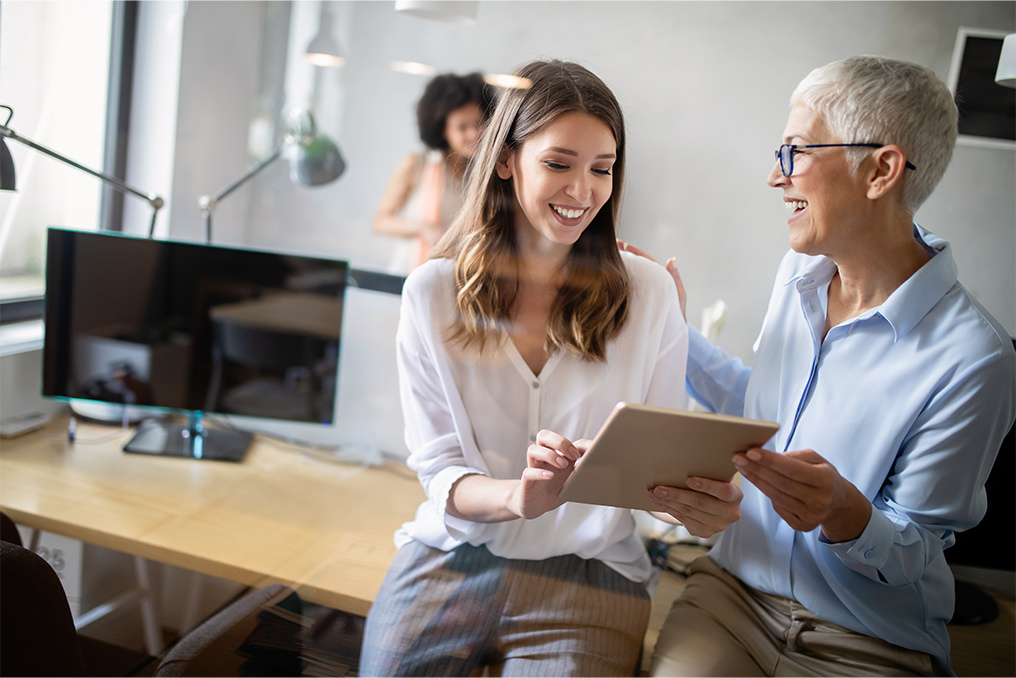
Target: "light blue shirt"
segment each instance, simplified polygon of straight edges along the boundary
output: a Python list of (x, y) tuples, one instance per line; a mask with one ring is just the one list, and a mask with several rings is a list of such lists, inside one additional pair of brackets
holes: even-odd
[(950, 245), (915, 224), (915, 237), (933, 257), (881, 305), (835, 327), (823, 338), (829, 284), (837, 268), (832, 260), (789, 252), (783, 259), (755, 350), (754, 368), (747, 368), (693, 330), (686, 378), (690, 394), (714, 411), (779, 422), (781, 428), (765, 448), (777, 451), (812, 449), (831, 463), (873, 503), (872, 517), (858, 540), (832, 544), (818, 530), (797, 533), (774, 512), (768, 498), (745, 481), (741, 520), (727, 528), (709, 554), (724, 568), (752, 587), (794, 599), (822, 618), (900, 646), (929, 653), (944, 670), (949, 670), (949, 638), (946, 627), (954, 606), (953, 578), (942, 551), (954, 543), (954, 533), (974, 527), (987, 510), (984, 485), (1003, 437), (1016, 416), (1016, 354), (1006, 332), (959, 283)]

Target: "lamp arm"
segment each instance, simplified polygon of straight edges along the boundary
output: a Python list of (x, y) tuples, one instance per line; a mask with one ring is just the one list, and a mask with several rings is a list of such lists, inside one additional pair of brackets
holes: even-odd
[(206, 242), (211, 242), (211, 215), (218, 203), (236, 189), (280, 157), (290, 142), (286, 140), (274, 152), (250, 168), (213, 196), (200, 196), (199, 201), (199, 207), (203, 211), (205, 219)]
[(164, 198), (156, 195), (149, 194), (131, 186), (115, 177), (85, 166), (29, 139), (18, 134), (13, 130), (5, 125), (0, 125), (0, 136), (14, 140), (31, 148), (96, 177), (110, 184), (114, 188), (122, 193), (130, 194), (143, 199), (148, 202), (153, 211), (148, 237), (152, 237), (157, 213), (165, 204)]

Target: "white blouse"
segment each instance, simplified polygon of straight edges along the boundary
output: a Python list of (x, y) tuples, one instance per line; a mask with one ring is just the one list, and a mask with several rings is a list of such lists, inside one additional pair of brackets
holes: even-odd
[(485, 546), (496, 556), (519, 559), (543, 559), (566, 554), (598, 559), (633, 581), (646, 581), (651, 573), (646, 551), (636, 532), (632, 510), (568, 503), (535, 519), (483, 524), (461, 519), (445, 513), (449, 490), (461, 476), (478, 473), (499, 479), (522, 478), (527, 449), (540, 429), (550, 429), (570, 439), (593, 438), (618, 401), (683, 408), (688, 335), (673, 281), (660, 264), (622, 252), (633, 285), (629, 315), (621, 333), (607, 345), (607, 363), (587, 361), (560, 350), (552, 354), (538, 376), (533, 374), (509, 338), (498, 348), (488, 343), (481, 355), (443, 340), (459, 311), (455, 302), (454, 263), (448, 259), (430, 260), (415, 270), (405, 282), (397, 340), (400, 393), (410, 454), (406, 463), (418, 474), (428, 499), (420, 506), (414, 520), (403, 525), (394, 535), (397, 547), (413, 539), (446, 551), (466, 542)]

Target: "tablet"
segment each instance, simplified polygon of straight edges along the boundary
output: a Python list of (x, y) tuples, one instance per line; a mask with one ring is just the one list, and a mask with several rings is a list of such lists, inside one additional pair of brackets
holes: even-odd
[(729, 416), (620, 402), (614, 409), (564, 485), (560, 497), (566, 501), (648, 510), (660, 510), (648, 499), (648, 489), (657, 486), (687, 487), (686, 479), (690, 476), (729, 481), (737, 471), (731, 459), (735, 453), (763, 445), (779, 428), (776, 423)]

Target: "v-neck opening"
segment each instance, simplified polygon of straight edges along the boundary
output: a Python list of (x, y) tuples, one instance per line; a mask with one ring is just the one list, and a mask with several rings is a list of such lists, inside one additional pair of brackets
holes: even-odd
[(521, 355), (510, 336), (507, 336), (505, 340), (506, 348), (509, 359), (521, 376), (528, 381), (542, 382), (553, 370), (560, 361), (562, 354), (560, 351), (556, 351), (550, 355), (538, 374), (534, 373)]

